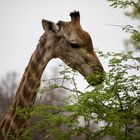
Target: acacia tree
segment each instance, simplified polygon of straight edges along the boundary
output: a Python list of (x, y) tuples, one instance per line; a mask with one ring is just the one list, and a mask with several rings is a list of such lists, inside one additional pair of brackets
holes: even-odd
[[(27, 129), (24, 134), (25, 137), (31, 139), (29, 134), (35, 129), (39, 130), (47, 128), (47, 130), (45, 138), (51, 140), (49, 139), (60, 140), (66, 140), (71, 139), (76, 136), (82, 136), (78, 139), (89, 140), (97, 140), (102, 138), (106, 135), (109, 135), (119, 140), (138, 140), (140, 136), (140, 109), (139, 111), (140, 105), (140, 77), (135, 74), (137, 73), (129, 73), (130, 70), (134, 70), (135, 72), (140, 69), (137, 58), (133, 57), (131, 52), (127, 54), (115, 53), (110, 53), (104, 54), (101, 52), (99, 52), (100, 56), (108, 58), (109, 64), (108, 66), (110, 70), (106, 73), (106, 77), (104, 83), (95, 87), (92, 87), (92, 90), (87, 92), (83, 93), (75, 89), (69, 89), (61, 84), (55, 84), (52, 88), (60, 88), (64, 87), (64, 88), (77, 93), (72, 103), (66, 103), (65, 106), (61, 106), (61, 107), (53, 105), (40, 105), (35, 108), (33, 112), (41, 117), (41, 121), (31, 128)], [(62, 72), (65, 80), (69, 80), (75, 85), (75, 81), (72, 76), (75, 75), (75, 71), (73, 71), (68, 68)], [(98, 129), (93, 129), (92, 125), (93, 120), (98, 126)], [(83, 125), (80, 125), (80, 118), (83, 118)], [(71, 73), (72, 77), (68, 77), (67, 73)], [(46, 89), (48, 90), (48, 86)]]

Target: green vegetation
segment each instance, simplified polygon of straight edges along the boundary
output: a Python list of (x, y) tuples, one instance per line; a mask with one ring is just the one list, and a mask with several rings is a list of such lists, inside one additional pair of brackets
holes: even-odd
[[(51, 138), (55, 140), (68, 140), (73, 136), (84, 135), (85, 139), (90, 140), (98, 139), (107, 135), (113, 136), (117, 139), (122, 140), (138, 140), (140, 137), (140, 128), (139, 124), (140, 114), (140, 76), (137, 76), (136, 72), (140, 69), (139, 62), (140, 57), (133, 57), (132, 52), (126, 54), (116, 53), (110, 53), (104, 54), (101, 52), (99, 52), (100, 56), (104, 57), (109, 60), (109, 70), (106, 74), (105, 80), (103, 84), (92, 87), (92, 90), (84, 93), (78, 91), (74, 99), (75, 103), (65, 102), (65, 105), (60, 107), (53, 105), (40, 105), (35, 107), (33, 114), (35, 114), (41, 118), (39, 122), (38, 122), (32, 127), (26, 130), (26, 134), (30, 134), (31, 130), (35, 130), (38, 131), (46, 129), (45, 137), (49, 139)], [(91, 123), (92, 120), (94, 123), (99, 124), (102, 122), (104, 125), (101, 126), (99, 125), (95, 132), (91, 129), (91, 125), (96, 125)], [(79, 125), (81, 116), (84, 121), (82, 126)], [(76, 73), (74, 72), (67, 68), (67, 74), (68, 70), (72, 75)], [(72, 78), (69, 77), (68, 80), (72, 80), (74, 85), (75, 83)], [(55, 88), (59, 88), (59, 85), (58, 83), (57, 86), (52, 86)], [(66, 76), (65, 71), (61, 72)], [(62, 86), (60, 84), (60, 89)]]

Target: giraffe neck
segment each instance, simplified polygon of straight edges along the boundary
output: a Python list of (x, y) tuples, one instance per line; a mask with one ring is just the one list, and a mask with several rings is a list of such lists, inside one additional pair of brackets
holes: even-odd
[[(43, 72), (47, 64), (52, 58), (52, 56), (50, 52), (50, 42), (49, 40), (46, 46), (45, 41), (46, 43), (45, 33), (41, 38), (39, 43), (35, 51), (32, 55), (29, 63), (27, 67), (26, 68), (16, 94), (15, 99), (11, 107), (7, 113), (6, 114), (1, 124), (0, 129), (1, 130), (0, 135), (0, 140), (10, 140), (9, 135), (14, 135), (17, 139), (27, 124), (27, 120), (29, 117), (27, 112), (32, 109), (33, 106), (36, 98), (37, 92), (39, 88), (40, 84), (40, 80)], [(24, 110), (22, 114), (17, 113), (17, 112), (18, 109), (23, 109), (28, 110), (25, 114)]]

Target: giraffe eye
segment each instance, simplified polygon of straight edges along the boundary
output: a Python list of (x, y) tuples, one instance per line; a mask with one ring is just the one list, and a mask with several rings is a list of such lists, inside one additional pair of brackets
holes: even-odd
[(73, 48), (80, 48), (80, 45), (76, 43), (70, 43), (70, 46)]

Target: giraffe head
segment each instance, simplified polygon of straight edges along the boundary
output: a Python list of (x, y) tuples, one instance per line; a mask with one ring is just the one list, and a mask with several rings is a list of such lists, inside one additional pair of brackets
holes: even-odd
[(79, 12), (73, 11), (75, 12), (70, 13), (71, 19), (72, 20), (68, 22), (60, 21), (56, 24), (55, 23), (50, 21), (42, 20), (42, 24), (44, 29), (46, 33), (51, 30), (53, 35), (55, 36), (55, 37), (52, 48), (53, 58), (59, 58), (63, 61), (69, 66), (74, 69), (78, 71), (86, 78), (89, 84), (94, 85), (100, 84), (103, 82), (104, 76), (104, 71), (102, 66), (97, 56), (94, 51), (91, 38), (89, 34), (85, 31), (82, 28), (80, 24), (80, 16)]

